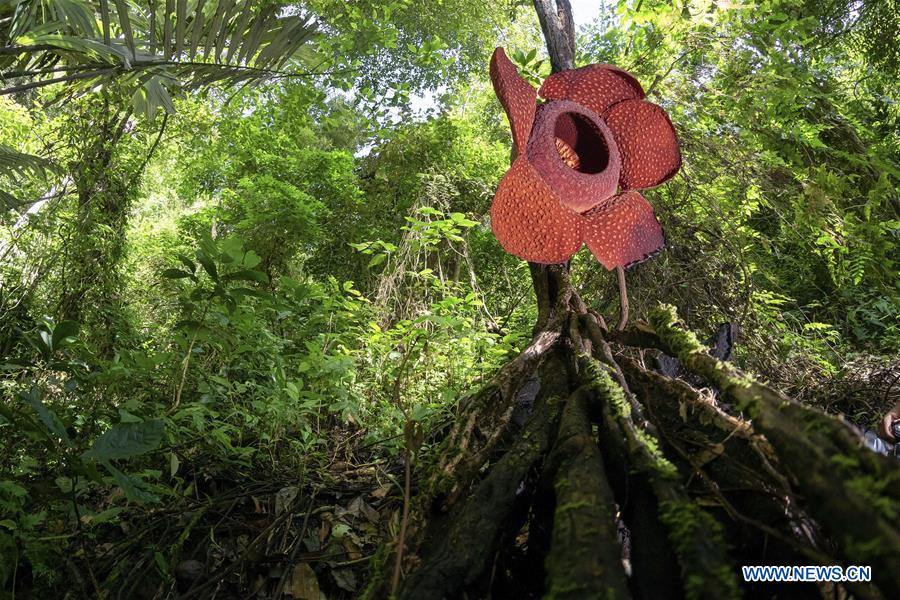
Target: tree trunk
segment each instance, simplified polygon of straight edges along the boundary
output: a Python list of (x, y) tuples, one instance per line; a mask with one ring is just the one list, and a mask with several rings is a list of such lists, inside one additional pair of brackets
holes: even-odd
[(549, 53), (553, 72), (571, 69), (575, 68), (575, 33), (573, 15), (569, 0), (534, 0), (534, 4)]
[[(136, 192), (129, 181), (130, 171), (116, 162), (118, 145), (126, 134), (131, 110), (120, 111), (115, 109), (116, 103), (105, 99), (102, 104), (89, 110), (83, 117), (84, 121), (100, 121), (97, 135), (88, 143), (72, 166), (72, 178), (77, 194), (74, 226), (63, 248), (62, 278), (57, 313), (59, 319), (79, 322), (87, 335), (91, 336), (100, 356), (107, 358), (113, 355), (117, 337), (128, 332), (127, 320), (122, 318), (125, 301), (121, 293), (122, 283), (120, 269), (126, 250), (127, 221), (131, 202)], [(91, 119), (95, 112), (102, 113), (103, 119)]]

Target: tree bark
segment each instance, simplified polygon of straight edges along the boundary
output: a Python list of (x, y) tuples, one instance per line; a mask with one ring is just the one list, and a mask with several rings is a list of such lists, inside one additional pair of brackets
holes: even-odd
[(551, 62), (552, 71), (556, 72), (575, 68), (575, 34), (574, 23), (571, 6), (569, 0), (534, 0), (534, 5), (547, 46)]

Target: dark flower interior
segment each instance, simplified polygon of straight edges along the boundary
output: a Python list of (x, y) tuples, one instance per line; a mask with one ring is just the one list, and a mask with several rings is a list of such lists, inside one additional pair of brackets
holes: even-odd
[(554, 132), (557, 139), (557, 149), (564, 162), (572, 168), (582, 173), (593, 174), (602, 172), (607, 168), (609, 161), (609, 150), (604, 135), (596, 124), (586, 116), (578, 113), (567, 112), (560, 115), (555, 124)]

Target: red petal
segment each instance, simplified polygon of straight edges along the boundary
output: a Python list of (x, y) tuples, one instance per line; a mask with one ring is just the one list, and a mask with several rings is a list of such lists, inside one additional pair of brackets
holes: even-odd
[(563, 206), (577, 212), (584, 212), (613, 196), (617, 191), (620, 168), (619, 152), (609, 129), (596, 113), (571, 101), (551, 101), (540, 106), (526, 151), (528, 160), (537, 172), (558, 197)]
[(681, 164), (681, 157), (676, 132), (664, 109), (657, 105), (643, 100), (627, 100), (614, 105), (604, 114), (604, 118), (616, 141), (622, 158), (622, 167), (620, 179), (621, 187), (626, 190), (646, 188), (661, 184), (675, 175)]
[(531, 131), (536, 109), (536, 90), (520, 76), (516, 67), (507, 57), (502, 47), (497, 47), (494, 52), (490, 62), (490, 77), (496, 94), (505, 110), (510, 122), (513, 138), (517, 153), (521, 154), (526, 146)]
[(639, 82), (629, 72), (611, 65), (595, 64), (577, 69), (563, 71), (550, 75), (543, 83), (539, 91), (540, 96), (549, 100), (570, 100), (583, 105), (600, 114), (614, 104), (623, 100), (644, 98), (645, 94)]
[(665, 238), (661, 227), (655, 217), (653, 209), (647, 200), (638, 192), (630, 191), (617, 196), (607, 203), (586, 214), (584, 227), (585, 243), (596, 258), (609, 270), (619, 266), (627, 266), (643, 261), (658, 252), (665, 244)]
[(500, 183), (491, 208), (491, 224), (495, 236), (506, 251), (525, 260), (545, 264), (554, 264), (566, 261), (581, 247), (582, 231), (582, 217), (562, 207), (556, 197), (524, 157), (518, 157)]

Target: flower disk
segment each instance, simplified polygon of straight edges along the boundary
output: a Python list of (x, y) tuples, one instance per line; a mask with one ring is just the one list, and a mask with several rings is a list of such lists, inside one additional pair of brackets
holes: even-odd
[(577, 212), (584, 212), (615, 195), (620, 175), (620, 156), (611, 132), (606, 125), (594, 111), (570, 101), (551, 101), (542, 105), (538, 111), (526, 152), (528, 160), (565, 207)]

